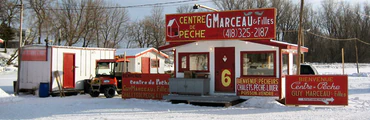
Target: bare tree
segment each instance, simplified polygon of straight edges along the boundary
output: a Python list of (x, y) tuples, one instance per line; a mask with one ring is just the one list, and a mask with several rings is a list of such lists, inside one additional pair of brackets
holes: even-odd
[(125, 9), (120, 9), (116, 8), (114, 9), (110, 9), (106, 11), (104, 17), (102, 18), (105, 18), (104, 23), (103, 21), (101, 31), (102, 41), (103, 47), (117, 48), (119, 43), (123, 40), (124, 40), (125, 34), (125, 28), (128, 21), (129, 20), (128, 13)]
[(163, 8), (161, 7), (154, 7), (151, 12), (153, 14), (149, 17), (150, 21), (147, 23), (149, 24), (148, 28), (149, 26), (152, 35), (152, 39), (154, 42), (153, 47), (158, 48), (163, 45), (165, 45), (165, 32), (166, 28), (165, 21), (163, 14)]
[(49, 21), (49, 17), (50, 15), (46, 9), (50, 8), (50, 4), (49, 3), (53, 1), (47, 0), (29, 0), (28, 3), (29, 3), (31, 8), (35, 14), (36, 18), (36, 22), (38, 30), (38, 39), (37, 43), (40, 44), (41, 42), (42, 33), (43, 25), (45, 22)]
[(19, 19), (19, 15), (16, 15), (19, 13), (18, 0), (5, 0), (1, 1), (1, 7), (4, 7), (0, 9), (1, 10), (0, 17), (1, 15), (0, 19), (1, 23), (0, 23), (3, 27), (1, 31), (2, 32), (2, 36), (8, 36), (5, 38), (1, 38), (4, 39), (4, 52), (7, 52), (7, 48), (9, 43), (9, 40), (13, 39), (15, 34), (14, 33), (16, 30), (13, 31), (14, 25), (19, 22), (16, 20)]
[(147, 17), (143, 19), (145, 20), (139, 20), (141, 21), (131, 23), (131, 24), (129, 27), (128, 36), (127, 36), (129, 41), (128, 42), (127, 47), (129, 48), (136, 47), (143, 48), (150, 47), (153, 43), (150, 38), (151, 38), (150, 29), (147, 27), (149, 26), (148, 23), (150, 22), (149, 19), (148, 20)]
[(53, 21), (58, 22), (59, 26), (60, 24), (60, 29), (63, 31), (61, 35), (61, 39), (66, 41), (65, 45), (70, 46), (71, 46), (77, 43), (80, 39), (82, 35), (85, 31), (84, 26), (84, 15), (86, 15), (87, 1), (88, 0), (83, 1), (67, 0), (62, 0), (62, 3), (58, 6), (56, 7), (60, 10), (56, 10), (54, 14), (56, 15), (54, 19), (56, 19)]
[(144, 18), (144, 19), (137, 22), (134, 22), (130, 25), (128, 33), (128, 40), (129, 46), (127, 47), (138, 47), (142, 48), (153, 47), (157, 48), (165, 44), (165, 22), (163, 14), (163, 8), (159, 7), (154, 7), (151, 12), (153, 14)]
[[(88, 1), (88, 5), (86, 10), (86, 14), (84, 17), (84, 23), (83, 21), (85, 31), (82, 36), (83, 40), (82, 43), (82, 47), (86, 47), (93, 44), (97, 42), (99, 42), (99, 35), (97, 35), (101, 27), (101, 23), (104, 21), (103, 16), (106, 12), (103, 8), (105, 4), (104, 2), (100, 0), (95, 0), (97, 1)], [(98, 46), (99, 48), (99, 44), (97, 44)]]

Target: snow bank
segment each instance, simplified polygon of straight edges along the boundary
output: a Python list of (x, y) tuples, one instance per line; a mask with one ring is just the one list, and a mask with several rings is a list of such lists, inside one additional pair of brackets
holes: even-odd
[(241, 107), (248, 107), (263, 108), (267, 109), (276, 108), (282, 108), (286, 107), (282, 104), (281, 104), (274, 99), (276, 98), (266, 97), (253, 97), (251, 98), (246, 101), (242, 103)]
[(0, 52), (0, 58), (10, 59), (8, 58), (12, 57), (10, 55), (6, 53)]
[(17, 67), (9, 66), (1, 66), (0, 64), (0, 73), (5, 72), (16, 72), (17, 71)]
[(0, 98), (5, 97), (10, 97), (10, 95), (8, 94), (0, 88)]
[(0, 104), (3, 103), (14, 102), (22, 100), (22, 98), (16, 97), (12, 95), (10, 95), (4, 91), (0, 88)]

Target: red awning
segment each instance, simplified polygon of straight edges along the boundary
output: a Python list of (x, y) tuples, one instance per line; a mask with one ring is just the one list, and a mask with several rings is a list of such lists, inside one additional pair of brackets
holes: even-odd
[(161, 46), (157, 49), (161, 51), (162, 50), (172, 48), (178, 46), (184, 45), (189, 43), (193, 43), (191, 42), (171, 42), (167, 45)]
[[(298, 49), (298, 45), (285, 42), (273, 40), (243, 40), (246, 41), (256, 43), (267, 45), (279, 47), (282, 49), (287, 49), (296, 50)], [(171, 42), (170, 44), (159, 47), (158, 50), (163, 50), (176, 47), (176, 46), (180, 46), (190, 43), (195, 42), (193, 41), (191, 42)], [(308, 52), (308, 48), (306, 47), (301, 47), (301, 52)]]
[[(251, 40), (247, 42), (252, 42), (262, 44), (269, 45), (273, 46), (280, 47), (283, 49), (285, 49), (298, 50), (298, 46), (297, 44), (293, 44), (285, 42), (273, 40)], [(308, 48), (306, 47), (301, 47), (301, 52), (308, 52)]]

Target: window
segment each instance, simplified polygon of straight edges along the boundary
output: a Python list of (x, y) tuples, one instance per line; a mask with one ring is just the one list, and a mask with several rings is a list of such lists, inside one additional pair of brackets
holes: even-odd
[(159, 68), (159, 59), (151, 59), (151, 68)]
[(96, 71), (96, 75), (113, 75), (113, 72), (111, 71), (114, 71), (115, 63), (109, 62), (98, 62), (97, 64)]
[(182, 56), (181, 59), (181, 67), (179, 68), (184, 69), (188, 68), (186, 67), (187, 65), (186, 66), (187, 62), (187, 56)]
[(179, 65), (179, 70), (180, 72), (187, 71), (197, 71), (208, 72), (209, 70), (209, 53), (179, 53), (179, 60), (180, 58)]
[(259, 52), (241, 52), (241, 68), (242, 76), (275, 76), (275, 51), (265, 51)]

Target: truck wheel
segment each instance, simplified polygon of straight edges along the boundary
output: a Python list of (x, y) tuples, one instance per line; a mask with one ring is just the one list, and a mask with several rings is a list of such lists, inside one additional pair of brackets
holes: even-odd
[(91, 97), (98, 97), (100, 93), (101, 92), (95, 91), (90, 90), (89, 94), (90, 94)]
[(115, 92), (116, 92), (114, 88), (112, 87), (107, 87), (104, 92), (105, 97), (107, 98), (111, 98), (115, 96)]

